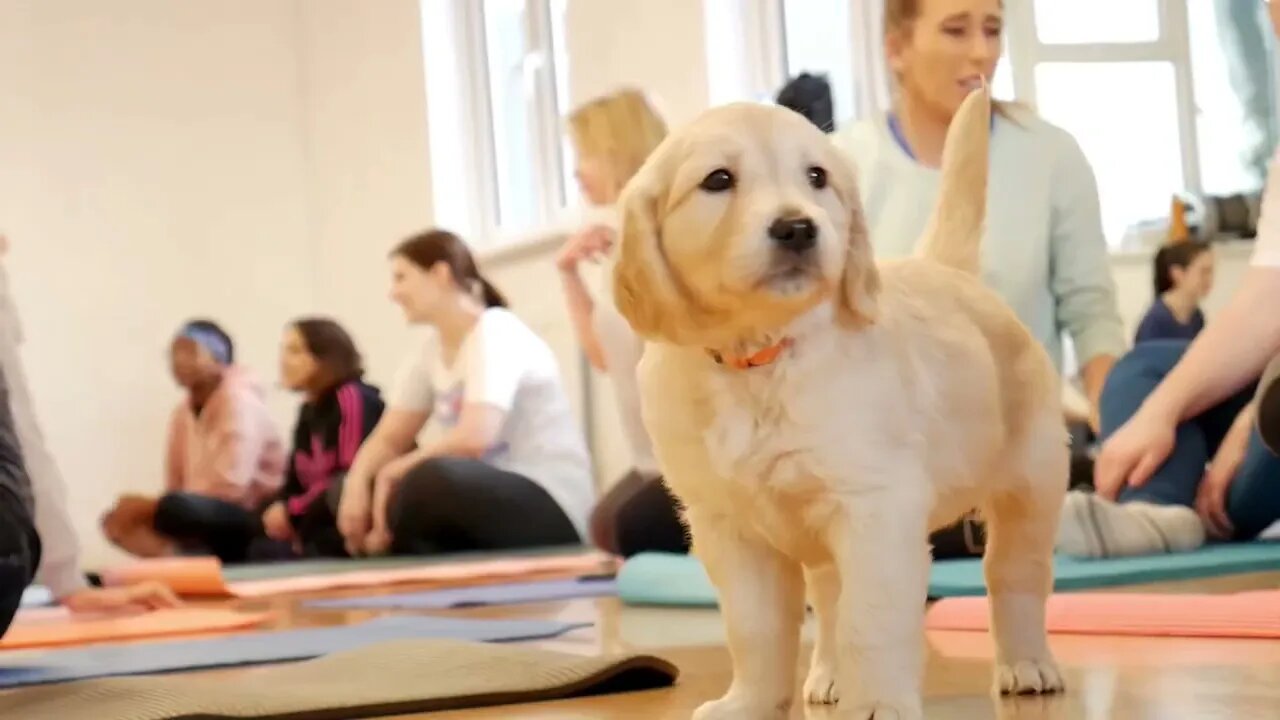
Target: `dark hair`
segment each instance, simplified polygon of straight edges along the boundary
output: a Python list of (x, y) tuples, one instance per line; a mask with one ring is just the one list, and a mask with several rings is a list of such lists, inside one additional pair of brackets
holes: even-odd
[(321, 388), (333, 387), (362, 377), (364, 373), (361, 356), (350, 336), (341, 325), (331, 319), (320, 317), (305, 317), (294, 321), (290, 324), (301, 336), (308, 351), (317, 361), (322, 382)]
[(445, 230), (432, 229), (411, 237), (401, 242), (391, 253), (392, 257), (401, 257), (411, 262), (424, 270), (430, 270), (436, 263), (443, 262), (448, 266), (456, 282), (465, 290), (480, 290), (486, 307), (508, 307), (504, 296), (480, 274), (472, 253), (466, 245), (457, 235)]
[(1159, 296), (1172, 289), (1174, 285), (1172, 274), (1174, 268), (1185, 269), (1194, 262), (1197, 257), (1210, 249), (1209, 243), (1195, 239), (1163, 245), (1155, 255), (1153, 275), (1155, 294)]
[(221, 340), (225, 342), (227, 352), (226, 363), (229, 365), (234, 363), (235, 359), (235, 346), (233, 340), (225, 330), (215, 322), (209, 319), (202, 318), (198, 318), (187, 321), (183, 326), (183, 330), (190, 329), (198, 332), (209, 333), (218, 336)]
[(779, 92), (776, 99), (777, 104), (790, 109), (804, 116), (825, 133), (833, 132), (835, 127), (833, 103), (830, 85), (825, 75), (816, 75), (803, 72), (786, 83)]

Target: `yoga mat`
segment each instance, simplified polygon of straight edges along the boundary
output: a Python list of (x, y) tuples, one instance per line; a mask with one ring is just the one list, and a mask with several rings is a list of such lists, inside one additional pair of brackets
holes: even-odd
[[(234, 677), (234, 692), (228, 692), (228, 677), (190, 675), (92, 680), (0, 696), (0, 717), (28, 720), (67, 720), (74, 717), (101, 720), (169, 720), (175, 718), (210, 720), (330, 720), (395, 716), (654, 689), (672, 685), (679, 672), (673, 664), (651, 655), (580, 656), (521, 646), (490, 645), (439, 640), (406, 640), (375, 644), (309, 661), (260, 669)], [(494, 711), (494, 717), (514, 717), (512, 712)]]
[(22, 609), (0, 642), (0, 650), (12, 650), (22, 648), (85, 644), (105, 641), (226, 631), (250, 628), (261, 624), (271, 617), (270, 613), (252, 613), (218, 609), (186, 608), (167, 609), (129, 614), (77, 614), (62, 608)]
[(310, 575), (294, 575), (228, 582), (217, 559), (212, 557), (170, 558), (143, 561), (102, 573), (103, 584), (112, 586), (148, 580), (160, 580), (182, 595), (252, 598), (340, 589), (415, 583), (433, 583), (456, 586), (488, 581), (576, 576), (597, 574), (611, 567), (612, 559), (598, 552), (579, 553), (568, 555), (542, 555), (466, 561), (446, 561), (351, 570)]
[[(398, 616), (378, 619), (357, 625), (244, 634), (208, 639), (98, 646), (55, 650), (33, 654), (0, 654), (0, 689), (112, 676), (138, 675), (301, 660), (397, 639), (445, 639), (493, 642), (550, 638), (584, 625), (544, 621), (474, 620), (418, 616)], [(221, 691), (226, 694), (225, 679)], [(1, 711), (0, 717), (12, 717)], [(320, 684), (338, 679), (331, 677)]]
[[(1101, 593), (1055, 594), (1049, 598), (1046, 608), (1046, 622), (1050, 633), (1073, 634), (1155, 636), (1206, 638), (1280, 638), (1280, 590), (1265, 590), (1226, 595)], [(927, 628), (937, 630), (987, 631), (989, 625), (989, 602), (984, 596), (941, 599), (929, 609), (926, 616)]]
[(498, 551), (475, 551), (419, 556), (388, 556), (345, 558), (311, 558), (295, 560), (234, 564), (222, 567), (222, 577), (229, 583), (252, 580), (260, 580), (342, 573), (359, 570), (391, 569), (451, 563), (477, 562), (500, 559), (558, 557), (589, 554), (595, 551), (593, 547), (574, 544)]
[(577, 598), (611, 596), (617, 593), (616, 582), (612, 579), (570, 579), (523, 583), (498, 584), (436, 590), (422, 592), (309, 601), (304, 606), (317, 609), (441, 609), (479, 606), (506, 605)]
[[(1055, 591), (1067, 591), (1280, 570), (1280, 542), (1252, 542), (1209, 545), (1194, 552), (1098, 560), (1082, 560), (1060, 556), (1055, 559)], [(627, 604), (642, 605), (713, 607), (717, 605), (716, 594), (700, 562), (691, 556), (647, 553), (634, 556), (623, 565), (618, 574), (619, 597)], [(986, 593), (980, 559), (934, 561), (929, 586), (929, 597), (982, 596)]]

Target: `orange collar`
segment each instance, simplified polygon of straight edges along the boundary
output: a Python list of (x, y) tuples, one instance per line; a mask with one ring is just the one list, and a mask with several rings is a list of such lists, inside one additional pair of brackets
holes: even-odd
[(717, 363), (738, 370), (744, 370), (771, 364), (777, 360), (785, 350), (793, 346), (794, 340), (790, 337), (785, 337), (778, 341), (747, 356), (728, 355), (712, 350), (708, 350), (709, 355)]

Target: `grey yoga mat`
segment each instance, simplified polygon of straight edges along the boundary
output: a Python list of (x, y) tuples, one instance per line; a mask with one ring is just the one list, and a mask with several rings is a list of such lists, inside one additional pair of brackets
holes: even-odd
[[(0, 689), (111, 676), (140, 675), (300, 660), (357, 648), (373, 643), (398, 639), (448, 639), (493, 642), (524, 640), (554, 637), (582, 625), (542, 621), (486, 620), (416, 616), (382, 618), (356, 625), (270, 632), (255, 632), (205, 639), (92, 646), (35, 653), (0, 652)], [(0, 710), (0, 718), (17, 717), (8, 715)]]

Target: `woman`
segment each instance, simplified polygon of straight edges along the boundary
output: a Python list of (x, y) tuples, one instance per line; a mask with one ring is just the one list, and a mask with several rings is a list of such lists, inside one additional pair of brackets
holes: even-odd
[[(403, 241), (391, 254), (392, 296), (410, 323), (425, 325), (434, 331), (404, 365), (384, 415), (357, 454), (342, 489), (338, 521), (348, 551), (352, 554), (418, 554), (530, 547), (580, 543), (593, 496), (590, 460), (561, 382), (558, 365), (550, 347), (509, 310), (502, 295), (482, 277), (467, 246), (454, 234), (434, 229)], [(414, 440), (430, 420), (433, 440), (414, 450)]]
[(345, 556), (344, 541), (336, 526), (337, 502), (341, 492), (341, 477), (349, 470), (361, 445), (382, 416), (384, 405), (377, 388), (363, 382), (362, 359), (349, 335), (339, 324), (327, 318), (303, 318), (292, 323), (285, 330), (281, 351), (281, 374), (283, 386), (305, 396), (294, 431), (292, 452), (281, 497), (262, 514), (265, 533), (273, 540), (290, 543), (301, 556)]
[(675, 503), (663, 483), (641, 415), (635, 373), (644, 345), (617, 311), (604, 288), (603, 301), (596, 304), (581, 274), (583, 261), (597, 262), (610, 256), (615, 240), (613, 206), (625, 185), (666, 135), (666, 126), (641, 92), (625, 90), (587, 102), (569, 116), (570, 137), (578, 163), (576, 174), (584, 198), (591, 206), (605, 210), (612, 219), (608, 224), (590, 224), (568, 240), (556, 260), (575, 333), (592, 367), (608, 376), (613, 387), (624, 433), (631, 456), (631, 469), (617, 481), (593, 511), (589, 528), (592, 542), (603, 550), (626, 556), (647, 550), (686, 553), (690, 545)]
[[(1267, 311), (1280, 303), (1280, 150), (1272, 159), (1250, 271), (1223, 312), (1181, 352), (1173, 353), (1151, 372), (1147, 391), (1122, 407), (1103, 427), (1107, 437), (1097, 462), (1097, 494), (1070, 494), (1064, 509), (1059, 545), (1063, 551), (1085, 556), (1150, 554), (1194, 548), (1208, 535), (1220, 539), (1248, 540), (1280, 518), (1280, 459), (1274, 454), (1280, 443), (1280, 315)], [(1280, 2), (1267, 4), (1274, 30), (1280, 34)], [(1255, 381), (1259, 390), (1251, 402), (1247, 399)]]
[[(1098, 402), (1107, 373), (1125, 346), (1101, 225), (1098, 194), (1092, 170), (1074, 139), (1062, 130), (1021, 109), (998, 103), (993, 122), (986, 236), (982, 250), (985, 280), (1001, 295), (1044, 346), (1060, 369), (1064, 360), (1060, 335), (1064, 329), (1071, 335), (1095, 429)], [(859, 170), (860, 189), (872, 241), (880, 257), (909, 256), (923, 231), (937, 193), (943, 146), (950, 121), (971, 89), (992, 81), (1001, 52), (1004, 20), (1001, 0), (885, 0), (885, 39), (888, 62), (897, 83), (893, 111), (840, 131), (836, 140)]]
[(262, 534), (260, 514), (266, 503), (276, 496), (283, 481), (284, 449), (266, 403), (265, 392), (246, 370), (234, 363), (234, 344), (227, 333), (210, 320), (194, 320), (183, 326), (171, 343), (170, 353), (173, 376), (187, 395), (175, 408), (170, 421), (165, 494), (158, 499), (134, 495), (124, 496), (102, 521), (107, 537), (124, 550), (143, 556), (162, 556), (177, 552), (214, 554), (227, 563), (246, 561), (252, 541)]
[(1191, 340), (1203, 329), (1205, 322), (1200, 305), (1212, 290), (1214, 270), (1214, 258), (1211, 246), (1203, 241), (1190, 240), (1165, 245), (1155, 254), (1153, 272), (1155, 292), (1154, 302), (1140, 323), (1135, 335), (1135, 344), (1153, 340)]
[[(982, 248), (984, 277), (1045, 347), (1060, 371), (1063, 365), (1062, 331), (1071, 335), (1090, 412), (1086, 420), (1097, 431), (1099, 400), (1106, 376), (1125, 345), (1101, 223), (1098, 194), (1092, 170), (1073, 137), (1029, 112), (996, 102), (992, 123), (986, 236)], [(885, 48), (896, 91), (892, 111), (840, 131), (835, 140), (857, 169), (867, 225), (878, 258), (911, 256), (935, 203), (943, 148), (950, 122), (966, 96), (980, 84), (991, 84), (1001, 52), (1004, 20), (1001, 0), (885, 0)], [(977, 521), (967, 520), (932, 537), (936, 557), (980, 555), (986, 540)], [(1087, 461), (1072, 464), (1087, 472)]]

